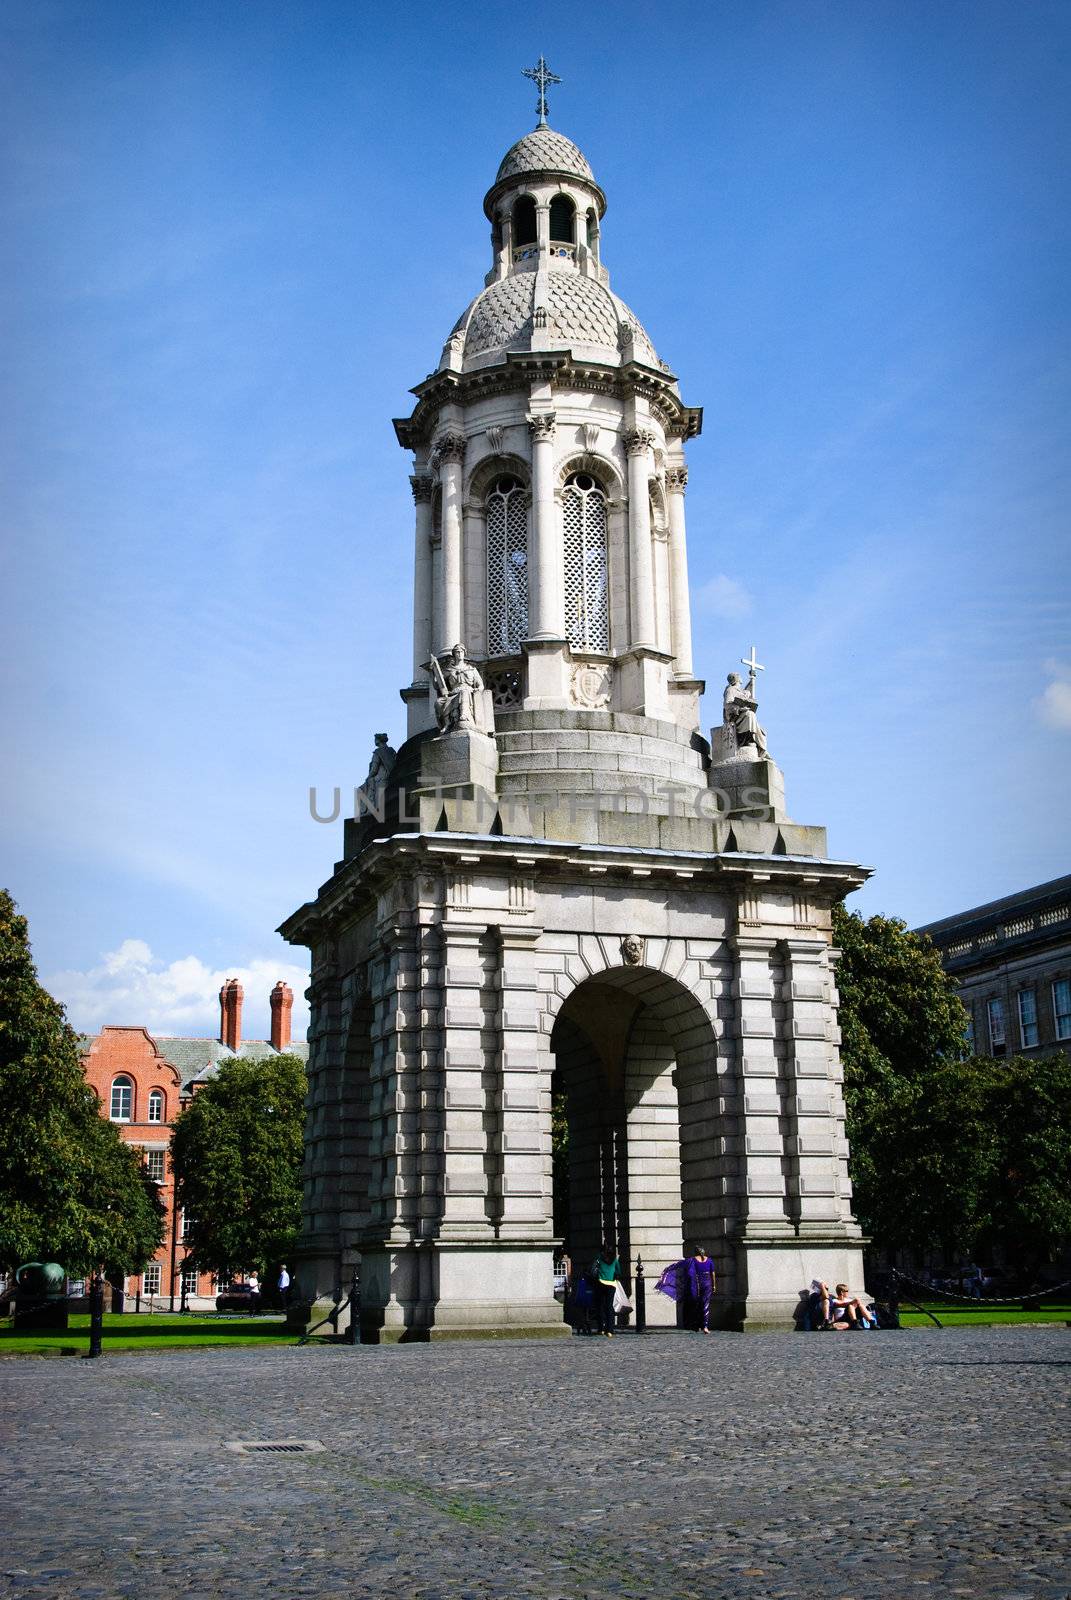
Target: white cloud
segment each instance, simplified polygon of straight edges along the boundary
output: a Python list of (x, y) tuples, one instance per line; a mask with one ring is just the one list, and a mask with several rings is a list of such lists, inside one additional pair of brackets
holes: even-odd
[(245, 1038), (269, 1037), (269, 993), (279, 978), (294, 990), (293, 1037), (303, 1040), (308, 1023), (308, 1007), (303, 995), (309, 979), (308, 968), (276, 958), (255, 958), (243, 965), (216, 970), (193, 954), (165, 963), (155, 957), (145, 940), (125, 939), (116, 950), (103, 955), (99, 964), (91, 969), (60, 971), (42, 979), (46, 988), (66, 1006), (71, 1023), (80, 1032), (96, 1032), (105, 1024), (144, 1025), (153, 1034), (219, 1037), (219, 989), (226, 978), (237, 977), (244, 990), (242, 1033)]
[(696, 601), (699, 608), (711, 614), (725, 618), (738, 618), (749, 614), (753, 607), (752, 598), (744, 586), (727, 575), (721, 574), (700, 586), (696, 592)]
[(1041, 720), (1049, 727), (1061, 731), (1071, 730), (1071, 666), (1051, 660), (1045, 664), (1051, 680), (1034, 703)]

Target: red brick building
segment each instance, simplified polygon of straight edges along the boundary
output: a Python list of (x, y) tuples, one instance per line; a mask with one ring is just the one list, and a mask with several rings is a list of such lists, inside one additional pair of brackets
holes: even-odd
[(220, 990), (221, 1018), (219, 1039), (152, 1036), (144, 1026), (106, 1026), (96, 1036), (82, 1036), (83, 1068), (100, 1101), (102, 1115), (118, 1125), (124, 1140), (139, 1147), (165, 1208), (166, 1230), (161, 1247), (140, 1276), (129, 1276), (124, 1285), (128, 1297), (180, 1298), (184, 1277), (187, 1295), (213, 1296), (217, 1289), (212, 1275), (185, 1269), (187, 1221), (176, 1207), (170, 1152), (171, 1129), (178, 1114), (203, 1082), (215, 1074), (221, 1061), (235, 1057), (261, 1059), (286, 1052), (307, 1060), (308, 1044), (290, 1040), (293, 991), (280, 980), (271, 991), (271, 1040), (243, 1040), (241, 1034), (243, 991), (237, 979), (229, 979)]

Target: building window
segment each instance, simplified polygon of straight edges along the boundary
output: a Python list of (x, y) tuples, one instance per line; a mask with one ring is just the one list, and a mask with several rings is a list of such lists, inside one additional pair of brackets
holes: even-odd
[(1039, 1034), (1035, 991), (1031, 988), (1018, 991), (1017, 1000), (1021, 1040), (1023, 1048), (1030, 1048), (1039, 1044)]
[(530, 196), (522, 196), (515, 203), (512, 215), (512, 241), (514, 248), (535, 243), (537, 239), (536, 206), (534, 199)]
[(969, 1053), (974, 1054), (976, 1049), (974, 1023), (972, 1015), (968, 1015), (965, 1025), (964, 1033), (965, 1041)]
[(182, 1210), (180, 1214), (180, 1238), (184, 1243), (190, 1235), (192, 1224), (192, 1220), (186, 1211)]
[(198, 1268), (193, 1265), (184, 1265), (181, 1273), (182, 1285), (187, 1294), (196, 1294), (198, 1286)]
[(528, 634), (528, 495), (517, 479), (505, 475), (495, 482), (486, 502), (488, 579), (488, 655), (520, 655), (521, 643)]
[(551, 240), (573, 244), (575, 240), (575, 207), (571, 199), (562, 193), (552, 199), (549, 212), (550, 234)]
[(124, 1075), (115, 1078), (112, 1083), (110, 1105), (110, 1120), (117, 1122), (129, 1122), (132, 1116), (133, 1086), (132, 1080)]
[(990, 1048), (993, 1053), (1003, 1053), (1006, 1045), (1004, 1005), (1002, 999), (990, 999), (987, 1004), (988, 1025)]
[(163, 1150), (150, 1150), (145, 1152), (145, 1162), (147, 1175), (152, 1182), (163, 1183), (165, 1176), (165, 1154)]
[(142, 1293), (149, 1296), (159, 1295), (161, 1291), (161, 1265), (153, 1262), (144, 1269), (142, 1280)]
[(567, 481), (563, 496), (566, 634), (573, 649), (604, 652), (609, 650), (608, 569), (607, 546), (607, 504), (605, 495), (592, 477), (585, 473), (574, 473)]
[(1061, 1040), (1071, 1039), (1071, 980), (1056, 980), (1052, 986), (1053, 1009), (1056, 1039)]
[(162, 1123), (164, 1119), (164, 1094), (159, 1090), (154, 1090), (149, 1094), (148, 1105), (148, 1123)]

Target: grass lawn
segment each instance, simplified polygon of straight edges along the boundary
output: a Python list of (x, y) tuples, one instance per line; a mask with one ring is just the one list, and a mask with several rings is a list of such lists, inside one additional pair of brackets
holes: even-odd
[[(1018, 1302), (995, 1303), (992, 1307), (960, 1308), (936, 1300), (922, 1303), (937, 1316), (944, 1327), (1010, 1325), (1046, 1323), (1065, 1324), (1071, 1322), (1071, 1304), (1046, 1302), (1036, 1309), (1023, 1312)], [(901, 1310), (901, 1324), (909, 1328), (935, 1326), (923, 1313), (903, 1306)]]
[[(249, 1317), (220, 1315), (172, 1314), (135, 1315), (105, 1313), (103, 1345), (104, 1353), (202, 1348), (228, 1348), (296, 1344), (297, 1334), (285, 1331), (285, 1319), (280, 1316)], [(16, 1333), (12, 1324), (0, 1325), (0, 1357), (14, 1355), (78, 1356), (87, 1352), (89, 1336), (89, 1314), (71, 1314), (67, 1331)]]

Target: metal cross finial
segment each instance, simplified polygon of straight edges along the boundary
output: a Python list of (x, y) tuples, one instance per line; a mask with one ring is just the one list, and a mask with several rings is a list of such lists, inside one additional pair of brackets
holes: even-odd
[(741, 658), (741, 664), (748, 666), (751, 681), (754, 682), (756, 671), (762, 670), (766, 670), (764, 665), (757, 662), (756, 655), (755, 646), (752, 644), (749, 658)]
[(522, 74), (536, 83), (539, 89), (539, 99), (537, 105), (538, 120), (537, 127), (547, 127), (547, 111), (546, 90), (549, 85), (561, 84), (562, 80), (551, 72), (542, 55), (534, 69), (522, 69)]

